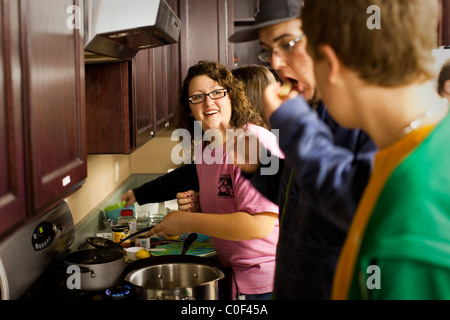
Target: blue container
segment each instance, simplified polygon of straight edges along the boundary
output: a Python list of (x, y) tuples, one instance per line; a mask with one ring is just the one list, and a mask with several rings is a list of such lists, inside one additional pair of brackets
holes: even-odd
[(118, 219), (120, 216), (121, 211), (127, 209), (133, 210), (133, 216), (135, 216), (134, 205), (129, 207), (124, 207), (124, 206), (126, 202), (125, 201), (118, 204), (116, 204), (109, 206), (104, 209), (106, 217), (108, 220), (112, 220), (115, 223), (117, 223)]

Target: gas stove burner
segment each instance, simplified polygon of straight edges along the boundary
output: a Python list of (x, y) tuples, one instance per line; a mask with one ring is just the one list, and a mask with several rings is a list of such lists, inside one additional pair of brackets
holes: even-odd
[(131, 290), (130, 286), (126, 285), (120, 285), (110, 289), (107, 289), (105, 293), (107, 298), (114, 300), (121, 300), (126, 299), (130, 296), (131, 292)]

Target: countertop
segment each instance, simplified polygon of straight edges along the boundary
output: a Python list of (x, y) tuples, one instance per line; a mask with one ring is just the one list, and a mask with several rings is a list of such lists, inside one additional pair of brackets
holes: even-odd
[[(163, 174), (135, 174), (130, 177), (107, 197), (83, 219), (79, 223), (75, 225), (75, 238), (70, 248), (72, 250), (77, 250), (85, 243), (85, 239), (96, 235), (98, 227), (102, 222), (102, 213), (104, 208), (117, 203), (120, 203), (122, 195), (128, 190), (138, 187), (147, 182), (155, 179), (161, 176)], [(171, 201), (159, 204), (159, 212), (165, 215), (167, 211), (166, 208), (170, 208), (172, 211), (177, 209), (176, 199)]]

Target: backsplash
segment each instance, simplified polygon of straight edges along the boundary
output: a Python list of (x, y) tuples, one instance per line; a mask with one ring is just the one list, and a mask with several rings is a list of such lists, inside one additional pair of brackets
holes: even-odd
[(75, 225), (81, 221), (118, 188), (129, 180), (132, 175), (147, 174), (152, 174), (161, 175), (176, 167), (171, 160), (171, 151), (177, 143), (170, 140), (173, 129), (168, 128), (132, 154), (130, 155), (88, 155), (88, 176), (81, 189), (66, 199), (71, 209)]

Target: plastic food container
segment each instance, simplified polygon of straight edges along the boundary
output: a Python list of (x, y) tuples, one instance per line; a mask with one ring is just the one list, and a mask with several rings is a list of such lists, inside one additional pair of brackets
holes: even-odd
[(139, 236), (136, 238), (135, 239), (135, 243), (136, 247), (144, 248), (146, 249), (150, 249), (151, 247), (151, 242), (150, 238), (144, 235), (145, 236)]
[(144, 248), (140, 247), (130, 247), (125, 249), (128, 259), (133, 260), (137, 260), (136, 255), (136, 253), (142, 249)]
[(134, 213), (134, 206), (126, 207), (124, 207), (124, 206), (126, 202), (122, 202), (120, 203), (109, 206), (104, 209), (105, 213), (107, 219), (112, 221), (116, 224), (118, 221), (118, 217), (119, 219), (122, 210), (127, 209), (133, 210)]

